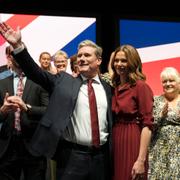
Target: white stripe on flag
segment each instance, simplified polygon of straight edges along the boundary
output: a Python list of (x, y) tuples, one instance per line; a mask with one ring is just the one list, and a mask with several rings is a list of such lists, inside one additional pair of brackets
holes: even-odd
[(180, 57), (180, 42), (176, 42), (178, 43), (174, 43), (162, 45), (152, 46), (153, 47), (139, 48), (137, 49), (139, 53), (143, 63), (148, 62), (150, 62), (160, 60), (164, 60), (166, 59)]

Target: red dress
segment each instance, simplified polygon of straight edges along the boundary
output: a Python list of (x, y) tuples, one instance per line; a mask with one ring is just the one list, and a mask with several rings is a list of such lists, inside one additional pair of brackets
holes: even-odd
[[(126, 84), (122, 87), (116, 87), (114, 95), (112, 101), (112, 109), (115, 114), (115, 120), (113, 128), (113, 146), (114, 168), (114, 176), (113, 180), (131, 180), (131, 173), (134, 163), (137, 159), (139, 152), (140, 139), (141, 131), (142, 127), (147, 126), (151, 129), (153, 122), (152, 110), (153, 106), (153, 95), (152, 91), (148, 85), (144, 81), (138, 80), (135, 85)], [(146, 174), (148, 169), (147, 162), (146, 163)]]

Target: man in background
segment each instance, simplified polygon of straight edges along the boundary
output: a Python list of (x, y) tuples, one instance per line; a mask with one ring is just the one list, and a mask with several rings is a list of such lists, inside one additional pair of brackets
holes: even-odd
[[(17, 63), (13, 59), (11, 52), (12, 50), (10, 46), (7, 46), (8, 51), (7, 55), (11, 64), (12, 75), (0, 81), (0, 121), (2, 125), (0, 132), (0, 180), (20, 180), (22, 172), (24, 176), (24, 180), (45, 180), (46, 168), (47, 164), (46, 162), (46, 158), (42, 157), (43, 156), (37, 157), (32, 155), (29, 150), (30, 142), (38, 123), (42, 116), (45, 112), (48, 104), (48, 95), (45, 90), (35, 83), (28, 79), (23, 73), (21, 69)], [(21, 87), (19, 86), (21, 81)]]

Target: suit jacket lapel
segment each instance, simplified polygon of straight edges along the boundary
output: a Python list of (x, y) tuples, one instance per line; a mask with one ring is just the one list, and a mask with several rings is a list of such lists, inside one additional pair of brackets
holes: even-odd
[(27, 97), (27, 95), (29, 95), (32, 84), (32, 82), (28, 79), (26, 79), (26, 82), (24, 87), (22, 99), (25, 101)]
[(111, 90), (107, 84), (107, 83), (102, 80), (101, 81), (101, 82), (105, 90), (106, 94), (106, 95), (108, 98), (107, 97), (108, 103), (109, 104), (110, 104), (111, 92)]
[(82, 76), (78, 76), (73, 83), (75, 83), (73, 85), (72, 94), (73, 92), (72, 97), (75, 102), (76, 100), (77, 99), (80, 87), (83, 81), (81, 77)]
[(10, 95), (14, 95), (14, 90), (13, 79), (13, 75), (12, 75), (8, 77), (7, 86), (7, 91), (9, 94)]

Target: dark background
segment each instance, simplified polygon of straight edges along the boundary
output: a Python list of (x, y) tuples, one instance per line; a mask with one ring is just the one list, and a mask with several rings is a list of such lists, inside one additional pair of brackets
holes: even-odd
[(156, 0), (155, 2), (151, 1), (140, 1), (142, 2), (134, 1), (130, 1), (106, 0), (102, 1), (98, 0), (52, 0), (45, 1), (35, 0), (0, 0), (0, 13), (8, 13), (31, 14), (47, 15), (66, 16), (93, 17), (96, 17), (97, 21), (97, 44), (103, 48), (103, 62), (101, 67), (102, 72), (105, 72), (107, 69), (107, 65), (111, 53), (119, 44), (119, 29), (118, 22), (119, 24), (119, 19), (124, 18), (143, 20), (169, 21), (180, 21), (180, 5), (179, 5), (172, 1), (160, 2)]

